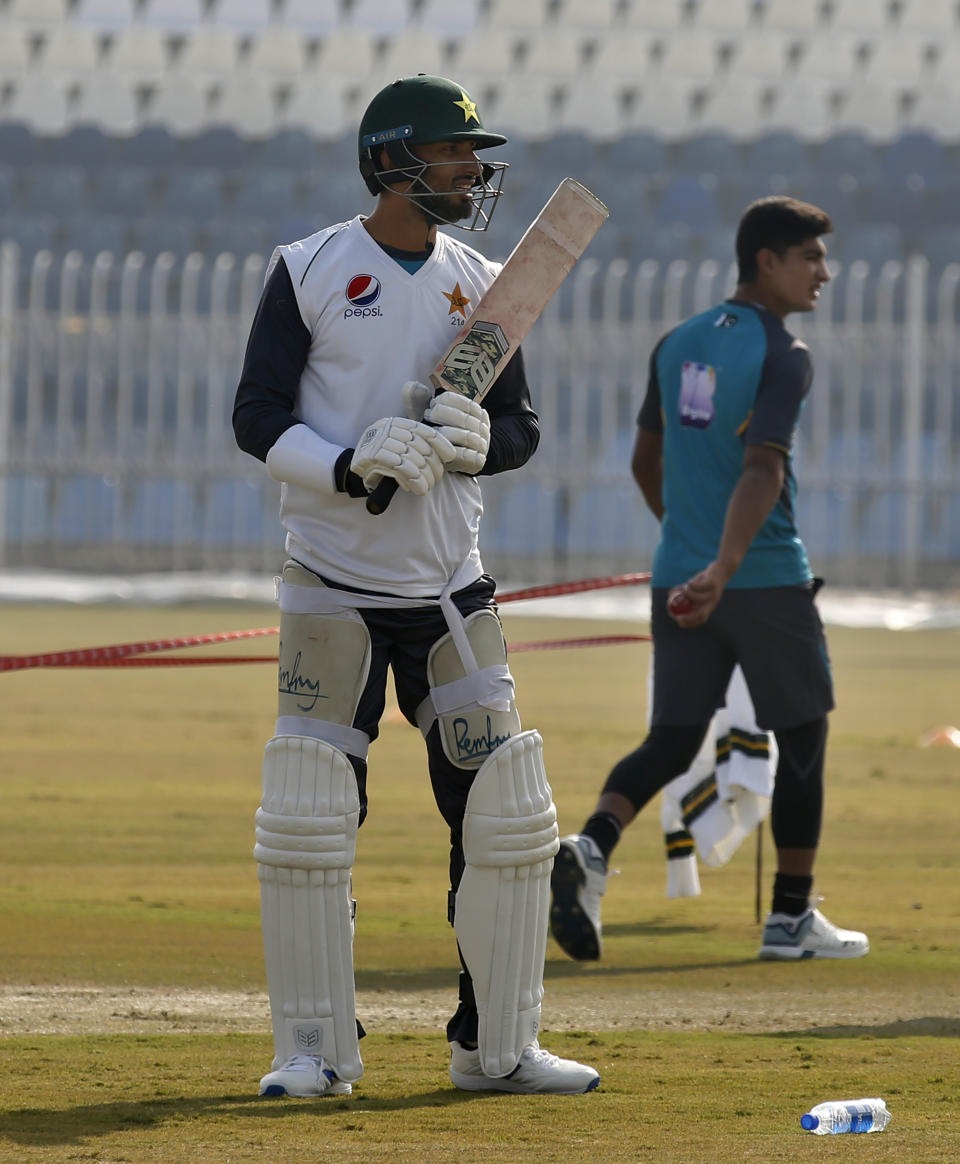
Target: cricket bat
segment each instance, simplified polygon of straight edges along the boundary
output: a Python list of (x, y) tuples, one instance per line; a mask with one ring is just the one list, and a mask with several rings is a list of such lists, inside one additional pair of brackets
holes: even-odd
[[(453, 391), (481, 402), (609, 214), (604, 203), (580, 183), (569, 177), (564, 179), (520, 239), (500, 272), (430, 374), (429, 379), (436, 392)], [(366, 506), (371, 515), (384, 512), (398, 486), (394, 478), (384, 477), (367, 499)]]

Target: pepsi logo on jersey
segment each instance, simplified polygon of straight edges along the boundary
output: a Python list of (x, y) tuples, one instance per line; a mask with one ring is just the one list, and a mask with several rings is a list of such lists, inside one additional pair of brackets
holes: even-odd
[(363, 318), (378, 317), (382, 315), (381, 307), (375, 306), (381, 294), (381, 283), (375, 276), (368, 274), (357, 274), (350, 279), (345, 289), (345, 297), (351, 306), (344, 311), (344, 319), (351, 318)]

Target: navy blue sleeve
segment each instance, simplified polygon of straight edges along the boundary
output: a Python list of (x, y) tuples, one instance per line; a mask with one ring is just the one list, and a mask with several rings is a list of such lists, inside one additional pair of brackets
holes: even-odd
[(487, 410), (491, 424), (490, 445), (485, 463), (479, 475), (488, 476), (520, 467), (532, 457), (539, 443), (539, 419), (532, 407), (522, 354), (518, 349), (484, 400), (483, 407)]
[(300, 379), (308, 357), (311, 343), (310, 333), (302, 319), (288, 270), (281, 257), (267, 280), (251, 327), (233, 411), (233, 426), (237, 444), (242, 450), (263, 461), (274, 444), (284, 431), (300, 422), (294, 413)]
[(746, 429), (745, 440), (746, 445), (764, 445), (778, 449), (786, 455), (790, 454), (802, 404), (812, 384), (813, 372), (809, 351), (803, 344), (795, 340), (790, 347), (768, 357), (764, 364), (751, 416)]
[(638, 416), (637, 423), (638, 428), (655, 433), (662, 433), (663, 429), (662, 405), (657, 364), (658, 355), (663, 339), (656, 346), (650, 358), (647, 391)]

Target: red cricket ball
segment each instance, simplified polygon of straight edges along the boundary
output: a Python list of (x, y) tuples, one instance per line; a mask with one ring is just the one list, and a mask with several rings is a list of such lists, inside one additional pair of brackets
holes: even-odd
[(687, 595), (683, 587), (677, 587), (672, 590), (668, 599), (668, 609), (671, 614), (678, 615), (685, 615), (691, 613), (694, 609), (694, 604)]

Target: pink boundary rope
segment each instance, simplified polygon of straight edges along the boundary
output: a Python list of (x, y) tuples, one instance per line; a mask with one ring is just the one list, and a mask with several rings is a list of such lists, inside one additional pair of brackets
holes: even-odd
[[(156, 652), (279, 634), (279, 626), (269, 627), (225, 632), (22, 656), (0, 656), (0, 672), (47, 667), (66, 668), (132, 666), (171, 666), (274, 662), (277, 656), (210, 656), (203, 658), (143, 658)], [(592, 590), (645, 583), (650, 581), (649, 573), (632, 573), (528, 588), (507, 593), (497, 597), (499, 603), (565, 595)], [(509, 647), (512, 652), (594, 646), (636, 641), (649, 641), (649, 636), (611, 635), (574, 639), (522, 643)]]

